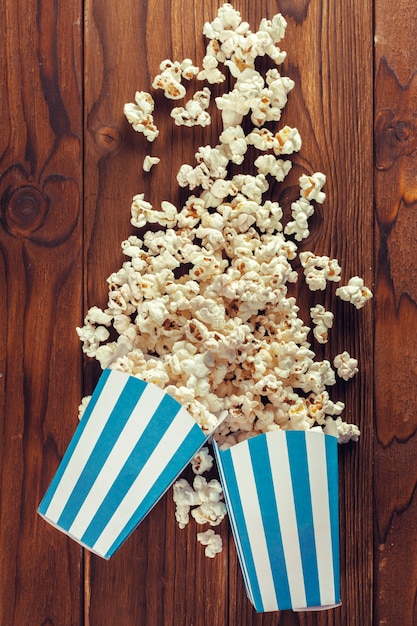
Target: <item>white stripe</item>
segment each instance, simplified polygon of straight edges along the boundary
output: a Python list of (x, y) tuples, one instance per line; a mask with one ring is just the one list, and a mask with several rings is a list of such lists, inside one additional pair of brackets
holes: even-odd
[(291, 599), (292, 607), (306, 607), (306, 598), (299, 540), (289, 460), (285, 432), (276, 431), (268, 434), (267, 438), (271, 468), (279, 519)]
[(320, 591), (321, 605), (335, 604), (335, 599), (333, 560), (331, 534), (330, 513), (328, 492), (325, 438), (321, 433), (310, 433), (306, 438), (313, 517)]
[(147, 384), (114, 446), (98, 475), (91, 489), (83, 503), (68, 532), (73, 536), (81, 538), (129, 457), (153, 416), (161, 401), (164, 394), (162, 390), (153, 385)]
[[(176, 455), (181, 455), (181, 446), (196, 423), (185, 410), (181, 409), (153, 451), (147, 462), (137, 477), (93, 547), (94, 551), (100, 554), (106, 554), (120, 534), (129, 522), (139, 506), (160, 476), (171, 459)], [(189, 459), (187, 455), (181, 460), (184, 468)], [(153, 504), (154, 505), (162, 494), (161, 492)]]
[(76, 483), (86, 464), (107, 422), (109, 417), (121, 394), (128, 380), (128, 376), (120, 372), (112, 371), (108, 377), (81, 436), (65, 469), (57, 488), (45, 513), (47, 519), (57, 522), (74, 488)]
[(271, 611), (278, 609), (276, 594), (265, 533), (263, 531), (263, 523), (250, 454), (247, 440), (239, 444), (231, 450), (238, 486), (253, 558), (264, 610)]
[(228, 506), (228, 516), (229, 516), (238, 555), (238, 556), (242, 571), (247, 594), (250, 601), (254, 604), (253, 595), (248, 574), (246, 563), (243, 557), (242, 544), (237, 528), (236, 519), (234, 514), (233, 501), (228, 488), (228, 478), (224, 472), (222, 455), (223, 451), (218, 447), (217, 443), (213, 440), (213, 445), (216, 455), (220, 477), (225, 499)]

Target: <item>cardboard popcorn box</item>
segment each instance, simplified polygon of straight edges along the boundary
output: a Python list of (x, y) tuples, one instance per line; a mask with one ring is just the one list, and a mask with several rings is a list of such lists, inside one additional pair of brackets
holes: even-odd
[(190, 414), (174, 399), (157, 386), (121, 372), (105, 368), (100, 378), (91, 399), (57, 471), (39, 507), (38, 511), (46, 520), (93, 552), (108, 559), (132, 532), (171, 485), (208, 438)]
[(316, 610), (332, 608), (340, 604), (339, 528), (338, 511), (338, 480), (337, 437), (313, 431), (276, 431), (259, 435), (223, 451), (214, 442), (214, 447), (234, 537), (249, 599), (259, 613), (286, 609), (301, 610)]

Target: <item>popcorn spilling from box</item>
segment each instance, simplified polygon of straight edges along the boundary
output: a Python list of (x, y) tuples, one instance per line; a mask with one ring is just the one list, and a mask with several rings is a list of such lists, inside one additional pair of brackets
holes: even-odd
[[(311, 324), (305, 323), (290, 288), (302, 277), (312, 292), (323, 293), (341, 282), (343, 273), (337, 260), (297, 247), (310, 236), (309, 222), (317, 204), (325, 203), (325, 174), (307, 171), (299, 177), (299, 193), (286, 216), (277, 199), (277, 184), (282, 184), (293, 168), (293, 157), (303, 146), (298, 128), (278, 124), (295, 82), (278, 71), (287, 56), (279, 47), (287, 25), (282, 15), (262, 20), (254, 33), (231, 4), (225, 3), (211, 23), (204, 24), (203, 33), (209, 42), (199, 68), (190, 58), (181, 61), (163, 60), (152, 84), (153, 94), (137, 90), (134, 103), (125, 104), (124, 113), (134, 130), (156, 145), (159, 132), (153, 116), (159, 95), (183, 102), (171, 110), (171, 123), (184, 128), (210, 125), (214, 116), (219, 116), (221, 129), (217, 144), (196, 147), (194, 163), (184, 163), (175, 176), (179, 187), (188, 191), (184, 206), (176, 206), (167, 199), (156, 208), (142, 192), (134, 196), (131, 206), (131, 223), (138, 231), (121, 244), (127, 260), (108, 279), (108, 302), (105, 310), (92, 306), (78, 332), (86, 356), (97, 359), (106, 371), (116, 371), (162, 390), (194, 419), (203, 437), (199, 447), (213, 434), (219, 464), (225, 453), (258, 438), (295, 431), (333, 438), (343, 442), (359, 438), (359, 428), (342, 420), (344, 403), (331, 400), (328, 388), (335, 384), (337, 375), (347, 381), (358, 372), (357, 360), (345, 351), (331, 361), (317, 359), (313, 344), (327, 344), (335, 316), (319, 302), (310, 308)], [(183, 477), (175, 482), (173, 489), (178, 525), (184, 527), (191, 516), (200, 524), (219, 525), (226, 512), (220, 483), (202, 478), (205, 467), (211, 468), (212, 459), (204, 448), (192, 460), (196, 476), (192, 486)], [(352, 276), (335, 289), (335, 295), (359, 309), (373, 296), (360, 277)], [(210, 558), (222, 549), (220, 537), (211, 529), (197, 535)], [(253, 601), (253, 584), (247, 577), (246, 551), (238, 547), (242, 539), (237, 530), (236, 540), (249, 595)], [(232, 87), (213, 99), (209, 85), (223, 85), (229, 72)], [(162, 157), (148, 155), (142, 167), (150, 176)], [(80, 427), (91, 413), (89, 399), (83, 399)], [(256, 68), (258, 59), (267, 57), (273, 66), (263, 72)], [(337, 592), (323, 604), (338, 604)], [(313, 606), (303, 593), (300, 606)], [(229, 512), (233, 509), (228, 485)], [(277, 492), (273, 491), (270, 502), (276, 502)], [(189, 462), (198, 447), (186, 456)], [(172, 485), (179, 473), (169, 479)]]

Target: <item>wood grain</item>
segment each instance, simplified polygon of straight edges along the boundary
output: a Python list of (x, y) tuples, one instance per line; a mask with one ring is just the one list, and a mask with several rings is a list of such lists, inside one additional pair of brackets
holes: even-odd
[(81, 386), (81, 361), (74, 328), (80, 318), (82, 276), (81, 249), (82, 144), (81, 3), (18, 2), (1, 4), (1, 20), (6, 36), (0, 39), (2, 76), (6, 90), (2, 103), (2, 131), (0, 141), (0, 160), (2, 313), (2, 407), (0, 542), (0, 624), (79, 624), (82, 610), (81, 550), (44, 523), (36, 513), (36, 509), (70, 439), (77, 417), (77, 407)]
[(375, 615), (377, 625), (386, 626), (394, 623), (413, 624), (417, 623), (417, 501), (416, 496), (417, 474), (417, 420), (412, 398), (416, 383), (417, 369), (416, 335), (417, 305), (415, 254), (415, 227), (417, 216), (416, 154), (417, 140), (417, 59), (414, 24), (417, 18), (417, 9), (413, 3), (401, 1), (396, 8), (396, 20), (391, 22), (386, 2), (378, 0), (376, 4), (375, 61), (375, 205), (377, 225), (375, 236), (376, 293), (375, 324), (375, 476), (374, 488), (375, 510)]
[[(132, 131), (123, 114), (123, 104), (133, 100), (136, 89), (149, 91), (161, 60), (191, 58), (198, 64), (205, 52), (202, 24), (215, 18), (219, 4), (216, 0), (158, 0), (113, 2), (109, 0), (20, 0), (0, 3), (0, 78), (4, 87), (0, 99), (0, 277), (5, 305), (0, 307), (0, 424), (0, 624), (10, 626), (138, 626), (412, 626), (417, 622), (416, 419), (414, 410), (417, 369), (415, 339), (417, 313), (414, 225), (417, 219), (416, 153), (417, 143), (417, 52), (415, 46), (416, 4), (411, 0), (400, 0), (393, 11), (387, 0), (235, 0), (234, 5), (255, 30), (261, 18), (281, 11), (289, 23), (282, 47), (289, 52), (282, 71), (296, 82), (281, 122), (298, 127), (304, 142), (285, 185), (272, 187), (272, 194), (287, 211), (296, 192), (298, 175), (321, 170), (327, 175), (326, 201), (313, 218), (311, 234), (303, 247), (340, 259), (343, 281), (357, 273), (371, 286), (375, 276), (373, 304), (360, 311), (327, 295), (325, 304), (335, 312), (335, 329), (319, 356), (330, 359), (344, 348), (359, 360), (359, 376), (332, 389), (332, 399), (346, 402), (345, 419), (360, 424), (361, 442), (340, 448), (340, 495), (342, 606), (329, 612), (256, 614), (248, 600), (228, 523), (220, 527), (225, 550), (213, 560), (207, 559), (197, 541), (195, 523), (182, 530), (176, 526), (172, 496), (168, 493), (108, 563), (88, 553), (44, 522), (35, 512), (77, 425), (77, 408), (83, 394), (90, 393), (100, 373), (98, 364), (83, 358), (75, 330), (89, 306), (107, 306), (107, 277), (124, 262), (120, 244), (134, 230), (130, 224), (131, 197), (142, 192), (156, 207), (162, 200), (183, 201), (174, 177), (181, 163), (192, 163), (197, 146), (218, 141), (220, 122), (215, 120), (209, 129), (177, 129), (169, 118), (172, 103), (157, 95), (156, 121), (161, 133), (154, 145)], [(299, 284), (295, 292), (304, 315), (317, 297)], [(148, 174), (141, 167), (146, 153), (161, 157), (161, 163)]]
[[(89, 182), (85, 206), (87, 290), (86, 303), (105, 305), (105, 278), (120, 266), (119, 242), (130, 233), (129, 207), (132, 194), (142, 192), (156, 207), (164, 198), (176, 203), (179, 198), (174, 176), (182, 162), (193, 162), (193, 155), (203, 136), (201, 130), (190, 131), (188, 135), (167, 122), (171, 104), (158, 96), (155, 116), (161, 134), (151, 147), (133, 135), (122, 115), (123, 103), (132, 100), (136, 89), (149, 91), (161, 60), (190, 57), (197, 62), (204, 53), (203, 22), (216, 16), (217, 2), (194, 3), (178, 0), (168, 2), (126, 3), (124, 12), (116, 11), (111, 1), (91, 0), (87, 3), (85, 41), (86, 75), (86, 178)], [(145, 623), (202, 625), (213, 622), (232, 625), (315, 624), (362, 623), (364, 613), (372, 617), (372, 514), (368, 496), (372, 482), (369, 419), (372, 413), (369, 391), (371, 377), (368, 343), (360, 340), (357, 317), (340, 305), (340, 339), (328, 347), (330, 352), (346, 346), (361, 359), (361, 380), (353, 393), (343, 386), (338, 390), (346, 400), (353, 420), (363, 421), (364, 433), (360, 449), (341, 452), (342, 487), (346, 476), (354, 475), (342, 490), (342, 536), (345, 547), (344, 598), (349, 593), (349, 603), (334, 611), (316, 616), (290, 613), (257, 615), (247, 600), (233, 542), (216, 561), (207, 563), (195, 542), (195, 527), (179, 531), (173, 522), (173, 507), (168, 494), (109, 564), (89, 557), (88, 623), (116, 623), (121, 614), (126, 625), (136, 623), (139, 614)], [(355, 11), (355, 2), (335, 7), (333, 3), (304, 2), (296, 4), (268, 2), (233, 4), (254, 27), (264, 15), (270, 17), (281, 8), (289, 22), (285, 45), (290, 57), (284, 68), (297, 82), (284, 122), (298, 126), (305, 142), (300, 158), (296, 158), (291, 186), (303, 171), (323, 170), (328, 176), (328, 200), (308, 242), (319, 253), (337, 255), (344, 267), (346, 280), (352, 273), (360, 273), (370, 280), (371, 248), (358, 237), (358, 230), (371, 231), (372, 216), (372, 98), (357, 101), (354, 75), (371, 65), (371, 3), (361, 4), (361, 12)], [(141, 174), (141, 164), (147, 151), (160, 156), (163, 151), (163, 160), (149, 175)], [(371, 339), (371, 317), (365, 313), (360, 319), (361, 332)], [(219, 126), (214, 124), (204, 135), (204, 143), (218, 142)], [(115, 139), (107, 150), (100, 140), (105, 129), (113, 129)], [(365, 80), (364, 91), (372, 94), (371, 73)], [(340, 71), (340, 67), (351, 66), (351, 81)], [(102, 593), (111, 586), (113, 598)], [(116, 35), (123, 31), (123, 47)], [(165, 518), (165, 529), (157, 521)], [(114, 604), (113, 597), (124, 599)]]

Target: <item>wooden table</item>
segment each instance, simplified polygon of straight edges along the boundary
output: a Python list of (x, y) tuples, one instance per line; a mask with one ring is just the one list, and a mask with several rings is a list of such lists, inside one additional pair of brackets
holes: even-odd
[[(132, 101), (136, 89), (149, 90), (161, 60), (190, 57), (198, 63), (206, 50), (201, 25), (215, 16), (219, 3), (209, 0), (87, 1), (7, 0), (0, 5), (1, 43), (0, 228), (2, 304), (0, 308), (0, 380), (1, 390), (0, 623), (5, 626), (136, 626), (277, 626), (411, 626), (417, 622), (416, 391), (417, 387), (415, 229), (417, 219), (416, 2), (401, 0), (394, 6), (385, 0), (280, 0), (236, 1), (234, 5), (255, 31), (260, 19), (281, 11), (289, 23), (283, 47), (289, 54), (283, 68), (296, 84), (282, 120), (298, 127), (304, 142), (297, 162), (308, 172), (320, 170), (327, 174), (326, 202), (318, 213), (306, 246), (339, 259), (345, 278), (359, 273), (374, 290), (373, 303), (358, 312), (340, 302), (333, 307), (337, 322), (325, 355), (347, 349), (359, 359), (360, 374), (348, 385), (338, 385), (337, 397), (346, 402), (345, 418), (361, 425), (361, 442), (340, 448), (340, 499), (343, 603), (340, 608), (317, 614), (286, 612), (257, 615), (247, 600), (228, 524), (221, 525), (224, 552), (211, 561), (195, 541), (196, 526), (177, 529), (171, 494), (167, 494), (109, 563), (87, 553), (36, 515), (36, 509), (76, 427), (78, 403), (93, 387), (99, 373), (97, 363), (83, 358), (76, 332), (89, 306), (106, 306), (107, 277), (123, 263), (120, 242), (132, 233), (130, 203), (133, 194), (142, 192), (155, 203), (177, 197), (175, 174), (180, 164), (192, 160), (195, 146), (218, 140), (218, 126), (179, 135), (168, 118), (171, 102), (158, 105), (160, 136), (152, 148), (130, 128), (123, 114), (123, 103)], [(164, 158), (150, 175), (142, 171), (142, 160), (149, 151)]]

